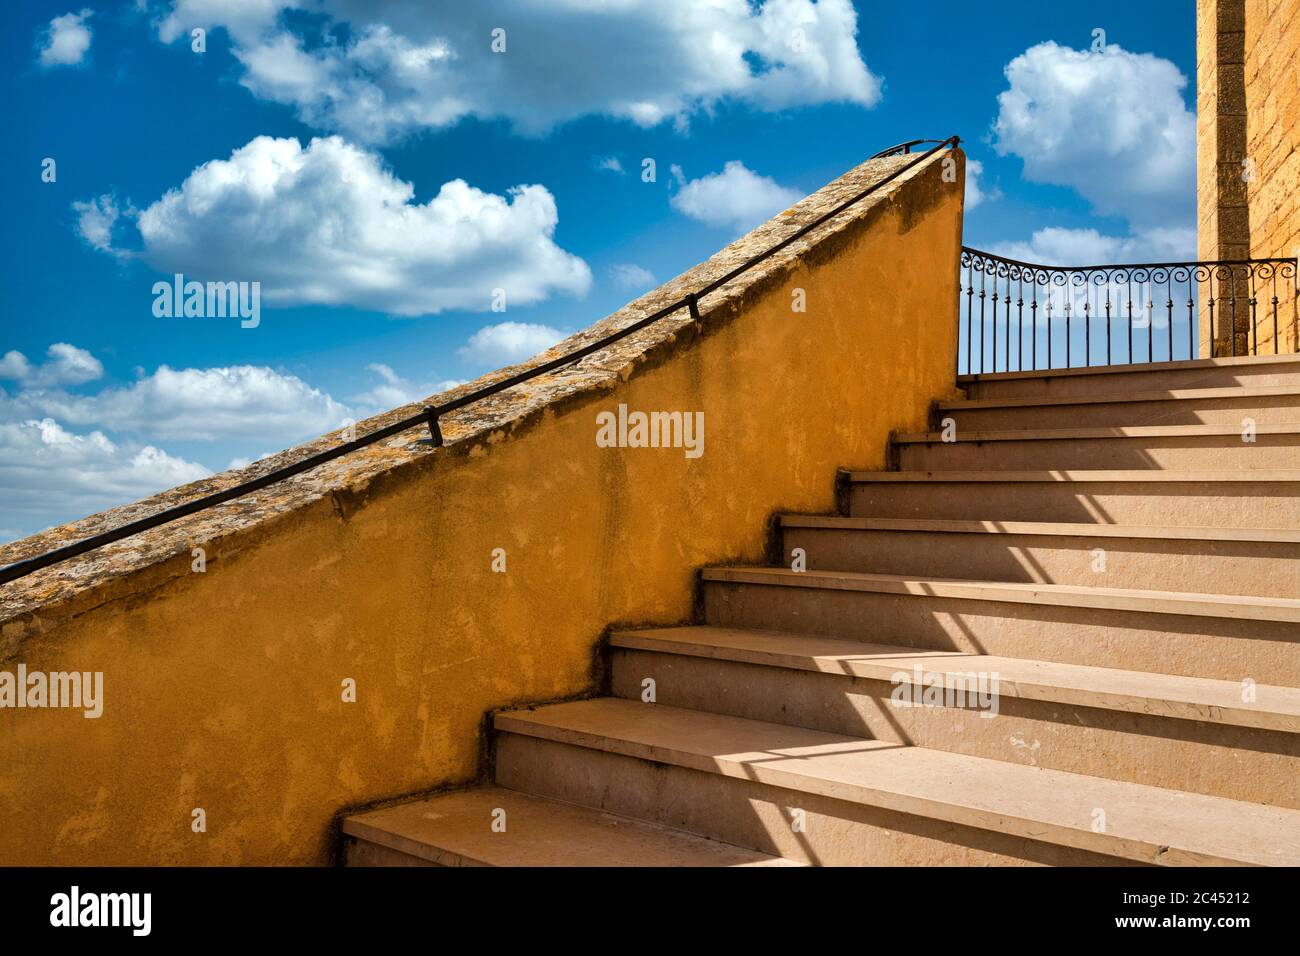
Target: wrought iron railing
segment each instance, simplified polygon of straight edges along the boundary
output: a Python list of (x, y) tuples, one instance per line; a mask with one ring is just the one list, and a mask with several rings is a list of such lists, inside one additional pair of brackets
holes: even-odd
[(910, 154), (916, 146), (927, 144), (942, 144), (947, 142), (943, 140), (927, 139), (914, 139), (893, 146), (872, 155), (869, 159), (876, 159), (896, 156)]
[(961, 258), (957, 372), (963, 374), (1042, 370), (1081, 366), (1156, 363), (1204, 357), (1260, 354), (1261, 332), (1265, 354), (1300, 351), (1300, 289), (1297, 285), (1297, 260), (1281, 258), (1065, 267), (1026, 263), (963, 246)]
[(224, 490), (210, 494), (39, 555), (0, 568), (0, 584), (7, 583), (44, 568), (262, 489), (417, 426), (428, 426), (434, 448), (444, 444), (439, 419), (444, 415), (580, 360), (684, 308), (699, 321), (698, 301), (792, 244), (942, 150), (957, 146), (961, 139), (955, 135), (943, 140), (915, 140), (884, 151), (870, 158), (910, 153), (913, 146), (928, 142), (937, 144), (800, 228), (766, 250), (759, 252), (728, 272), (653, 313), (583, 347), (407, 417), (366, 434)]

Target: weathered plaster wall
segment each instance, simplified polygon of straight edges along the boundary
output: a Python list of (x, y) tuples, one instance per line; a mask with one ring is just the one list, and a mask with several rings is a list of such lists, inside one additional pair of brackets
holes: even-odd
[[(1300, 0), (1197, 0), (1198, 165), (1198, 256), (1204, 260), (1300, 256)], [(1237, 316), (1237, 353), (1242, 355), (1257, 335), (1260, 352), (1273, 352), (1272, 285), (1255, 291), (1262, 317), (1252, 333), (1248, 314)], [(1293, 306), (1295, 284), (1278, 282), (1280, 352), (1296, 351), (1300, 337)], [(1214, 354), (1229, 354), (1233, 348), (1220, 321)], [(1202, 322), (1201, 351), (1208, 356), (1209, 323)], [(1237, 292), (1245, 300), (1252, 292), (1244, 284)]]
[[(709, 562), (761, 560), (766, 522), (776, 510), (832, 511), (836, 467), (880, 468), (889, 429), (920, 430), (931, 402), (953, 391), (955, 305), (963, 178), (948, 182), (936, 157), (749, 277), (702, 301), (701, 326), (676, 316), (581, 364), (448, 418), (448, 447), (435, 452), (413, 432), (239, 502), (0, 589), (0, 667), (105, 672), (105, 713), (96, 721), (69, 710), (0, 710), (0, 864), (321, 864), (330, 860), (332, 821), (340, 810), (470, 779), (480, 770), (485, 711), (593, 691), (597, 641), (610, 623), (684, 621), (692, 615), (695, 570)], [(557, 348), (605, 331), (694, 288), (905, 161), (867, 163), (672, 283)], [(678, 449), (601, 449), (595, 445), (596, 415), (623, 402), (633, 409), (705, 412), (705, 453), (691, 461)], [(248, 475), (245, 470), (0, 549), (0, 564)], [(207, 572), (191, 573), (188, 548), (198, 541), (208, 550)], [(791, 314), (792, 289), (806, 289), (807, 313)], [(507, 573), (490, 571), (492, 549), (506, 549)], [(356, 680), (357, 703), (341, 702), (343, 679)], [(191, 832), (193, 809), (206, 811), (207, 833)]]

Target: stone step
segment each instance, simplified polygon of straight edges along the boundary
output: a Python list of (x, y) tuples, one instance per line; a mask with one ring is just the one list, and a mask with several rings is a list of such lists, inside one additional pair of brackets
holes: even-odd
[[(882, 740), (1273, 805), (1300, 808), (1300, 689), (1259, 685), (1247, 696), (1239, 683), (993, 656), (879, 645), (799, 633), (697, 626), (616, 631), (611, 634), (611, 694), (641, 700), (647, 678), (653, 680), (657, 703)], [(986, 694), (958, 695), (942, 689), (964, 687)]]
[(804, 550), (808, 569), (857, 571), (890, 574), (1191, 591), (1264, 596), (1300, 597), (1300, 529), (1274, 530), (1104, 525), (1090, 523), (986, 521), (782, 515), (780, 521), (784, 561), (790, 562), (794, 549)]
[[(345, 838), (345, 863), (349, 866), (413, 866), (626, 867), (796, 866), (800, 863), (637, 820), (496, 786), (486, 786), (442, 794), (346, 817), (341, 825)], [(504, 831), (493, 828), (496, 821), (504, 821)]]
[(850, 515), (866, 517), (1068, 522), (1105, 524), (1300, 529), (1300, 470), (1204, 471), (1166, 470), (1075, 470), (977, 471), (840, 472)]
[(708, 568), (702, 572), (705, 624), (726, 627), (772, 629), (820, 634), (882, 644), (956, 651), (1102, 667), (1122, 662), (1126, 669), (1261, 684), (1300, 687), (1300, 599), (1256, 597), (828, 571), (795, 572), (784, 568)]
[(1203, 359), (1163, 363), (1065, 369), (958, 376), (957, 383), (973, 399), (1040, 396), (1093, 395), (1126, 392), (1243, 386), (1248, 387), (1300, 386), (1300, 355), (1269, 356)]
[(1072, 428), (957, 432), (954, 441), (944, 442), (941, 432), (901, 434), (893, 437), (901, 470), (994, 470), (1077, 469), (1227, 469), (1238, 470), (1285, 469), (1300, 466), (1300, 423), (1258, 424), (1252, 441), (1245, 441), (1239, 427), (1217, 425), (1139, 426), (1120, 428)]
[(1229, 387), (1050, 397), (991, 398), (937, 403), (935, 418), (936, 427), (946, 418), (954, 420), (958, 433), (965, 430), (1051, 429), (1067, 421), (1071, 427), (1118, 427), (1148, 425), (1211, 424), (1241, 426), (1246, 418), (1261, 424), (1300, 422), (1300, 388), (1289, 386), (1266, 387)]
[[(1241, 683), (960, 652), (872, 644), (803, 633), (694, 625), (613, 631), (610, 640), (613, 648), (746, 663), (824, 674), (835, 677), (886, 682), (902, 673), (910, 682), (914, 668), (920, 665), (927, 674), (962, 675), (973, 672), (999, 674), (999, 694), (1004, 704), (1011, 700), (1028, 700), (1179, 720), (1300, 735), (1300, 688), (1259, 685), (1249, 700), (1243, 699)], [(787, 702), (777, 699), (772, 705), (782, 707)]]
[(1300, 865), (1300, 811), (1256, 804), (784, 725), (605, 697), (496, 715), (498, 783), (705, 834), (763, 852), (823, 865), (910, 864), (920, 862), (1066, 862), (1131, 861), (1167, 865)]

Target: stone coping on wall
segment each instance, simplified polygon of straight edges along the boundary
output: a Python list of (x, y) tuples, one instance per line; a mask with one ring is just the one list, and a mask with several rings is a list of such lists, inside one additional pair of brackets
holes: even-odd
[[(678, 334), (693, 324), (684, 308), (590, 356), (448, 414), (440, 420), (446, 446), (435, 451), (426, 429), (414, 428), (253, 493), (106, 546), (0, 586), (0, 662), (12, 655), (29, 628), (43, 629), (38, 617), (63, 617), (125, 595), (146, 591), (189, 571), (191, 548), (234, 537), (332, 496), (355, 496), (385, 472), (425, 465), (436, 456), (473, 456), (514, 432), (591, 395), (606, 393), (631, 375), (638, 364), (667, 357), (689, 337)], [(657, 311), (772, 246), (847, 199), (918, 158), (915, 154), (866, 161), (722, 249), (719, 253), (522, 364), (503, 368), (437, 395), (364, 420), (356, 425), (357, 436), (414, 414), (426, 405), (441, 403), (581, 347)], [(704, 327), (738, 316), (747, 302), (783, 281), (794, 267), (827, 258), (897, 201), (905, 187), (951, 154), (958, 158), (957, 183), (962, 173), (960, 151), (943, 151), (922, 162), (780, 252), (754, 266), (698, 302)], [(230, 470), (0, 546), (0, 567), (31, 557), (254, 478), (341, 442), (341, 430), (236, 469)]]

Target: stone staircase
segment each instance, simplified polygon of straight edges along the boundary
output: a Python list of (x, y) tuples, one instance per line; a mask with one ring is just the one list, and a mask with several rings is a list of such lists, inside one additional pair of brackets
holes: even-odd
[[(495, 714), (495, 784), (353, 815), (343, 822), (347, 863), (358, 865), (665, 865), (1300, 864), (1300, 358), (1289, 356), (991, 375), (959, 380), (969, 398), (937, 407), (934, 433), (897, 435), (895, 472), (842, 472), (843, 516), (783, 515), (778, 526), (786, 561), (802, 548), (807, 569), (720, 567), (702, 571), (703, 621), (697, 626), (617, 631), (609, 639), (610, 696)], [(971, 676), (996, 677), (996, 697), (958, 693)], [(1244, 419), (1254, 420), (1254, 441), (1243, 441)]]

